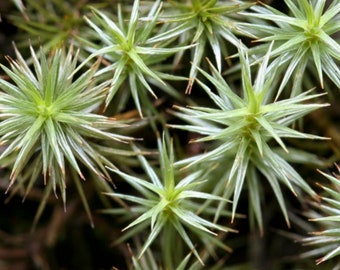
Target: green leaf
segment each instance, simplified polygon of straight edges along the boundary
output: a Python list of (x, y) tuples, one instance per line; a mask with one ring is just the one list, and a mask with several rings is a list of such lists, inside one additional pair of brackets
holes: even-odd
[(232, 210), (232, 222), (233, 222), (236, 212), (236, 210), (240, 196), (243, 186), (245, 178), (248, 168), (248, 164), (250, 157), (249, 153), (247, 153), (248, 146), (249, 142), (243, 139), (240, 143), (235, 158), (235, 160), (231, 169), (228, 182), (233, 182), (232, 187), (233, 185), (234, 191), (233, 203)]
[(269, 132), (269, 133), (278, 143), (287, 153), (288, 151), (286, 147), (281, 139), (278, 135), (277, 132), (267, 120), (263, 117), (255, 117), (256, 121), (267, 131)]
[(162, 228), (163, 228), (166, 221), (166, 219), (158, 219), (155, 225), (151, 231), (151, 232), (144, 244), (142, 248), (138, 257), (138, 258), (142, 258), (141, 257), (147, 249), (156, 238), (160, 232)]
[(182, 238), (199, 261), (202, 264), (200, 265), (204, 265), (204, 264), (198, 253), (195, 248), (193, 244), (185, 230), (179, 221), (175, 219), (173, 221), (174, 228), (175, 227), (179, 234)]
[(249, 199), (250, 197), (249, 204), (251, 205), (250, 209), (252, 209), (255, 215), (256, 221), (260, 229), (262, 235), (264, 233), (263, 228), (263, 221), (261, 203), (261, 198), (262, 193), (259, 184), (260, 180), (257, 173), (256, 174), (255, 167), (253, 166), (248, 166), (248, 170), (249, 172), (247, 173), (246, 180), (248, 185)]

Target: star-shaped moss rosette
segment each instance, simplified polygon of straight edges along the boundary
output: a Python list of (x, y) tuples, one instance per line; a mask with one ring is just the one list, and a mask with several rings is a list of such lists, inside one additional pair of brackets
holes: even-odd
[[(310, 237), (305, 238), (300, 242), (309, 247), (316, 247), (302, 255), (302, 257), (321, 256), (316, 260), (316, 264), (320, 264), (340, 256), (340, 232), (339, 228), (340, 220), (340, 182), (339, 175), (331, 175), (323, 172), (319, 172), (330, 181), (331, 185), (320, 185), (324, 192), (321, 196), (321, 203), (314, 203), (314, 208), (318, 214), (310, 219), (320, 225), (321, 230), (317, 232), (313, 232)], [(340, 262), (335, 265), (340, 268)], [(340, 172), (340, 167), (337, 166), (337, 167)]]
[[(229, 43), (236, 48), (240, 45), (238, 35), (251, 35), (248, 31), (239, 29), (237, 25), (239, 18), (238, 12), (245, 10), (255, 4), (250, 2), (238, 1), (197, 0), (179, 1), (170, 0), (166, 2), (162, 19), (169, 23), (175, 23), (176, 27), (183, 29), (183, 33), (179, 37), (180, 41), (189, 44), (197, 44), (191, 50), (191, 60), (193, 64), (189, 76), (190, 80), (186, 92), (190, 92), (198, 71), (194, 66), (200, 66), (202, 59), (207, 56), (207, 43), (210, 47), (215, 59), (218, 71), (222, 71), (223, 58), (229, 56), (228, 47)], [(183, 51), (179, 51), (176, 62), (179, 62), (183, 54)]]
[[(294, 194), (298, 193), (297, 188), (312, 196), (316, 195), (308, 184), (287, 161), (294, 157), (289, 155), (289, 150), (283, 140), (284, 138), (307, 139), (322, 139), (321, 137), (300, 132), (292, 128), (292, 124), (310, 112), (327, 105), (328, 104), (306, 103), (320, 96), (320, 94), (311, 94), (310, 90), (293, 98), (272, 102), (271, 100), (276, 93), (275, 83), (273, 83), (277, 75), (275, 71), (278, 67), (268, 69), (268, 63), (271, 53), (270, 48), (259, 68), (256, 79), (252, 83), (250, 63), (246, 52), (242, 48), (239, 52), (242, 74), (242, 97), (236, 94), (229, 86), (217, 69), (211, 64), (211, 74), (198, 68), (211, 85), (215, 87), (217, 92), (199, 80), (198, 83), (216, 105), (216, 108), (199, 106), (191, 107), (175, 107), (178, 111), (173, 113), (189, 125), (171, 125), (172, 127), (204, 135), (193, 142), (204, 142), (215, 141), (216, 147), (202, 154), (180, 161), (189, 167), (195, 164), (201, 167), (210, 167), (212, 162), (216, 163), (227, 171), (230, 163), (230, 170), (226, 185), (224, 181), (225, 192), (224, 197), (228, 198), (233, 195), (233, 201), (232, 212), (235, 213), (241, 193), (246, 183), (248, 187), (250, 202), (250, 215), (254, 215), (256, 221), (261, 230), (263, 226), (261, 204), (261, 176), (266, 178), (278, 201), (287, 223), (289, 225), (288, 215), (283, 192), (280, 187), (280, 183), (286, 185)], [(300, 162), (309, 162), (310, 155), (302, 151), (299, 155)], [(286, 152), (285, 156), (280, 152)], [(213, 172), (211, 178), (215, 177)]]
[(243, 15), (269, 21), (275, 25), (268, 25), (253, 23), (249, 24), (245, 23), (244, 26), (255, 35), (258, 36), (257, 42), (267, 43), (267, 45), (261, 47), (261, 50), (255, 47), (253, 51), (266, 51), (270, 42), (275, 41), (275, 45), (270, 57), (282, 57), (278, 61), (286, 63), (282, 67), (284, 74), (283, 79), (278, 94), (282, 91), (284, 87), (293, 75), (293, 96), (301, 91), (301, 86), (304, 79), (305, 70), (315, 70), (322, 89), (324, 86), (324, 73), (340, 89), (340, 71), (339, 67), (340, 53), (340, 46), (336, 36), (340, 29), (340, 4), (339, 0), (330, 1), (330, 5), (326, 9), (326, 0), (303, 0), (299, 1), (283, 0), (289, 9), (290, 14), (285, 14), (267, 5), (253, 7), (254, 12), (250, 13), (242, 13)]
[[(148, 226), (150, 226), (150, 233), (140, 250), (138, 258), (141, 258), (148, 248), (156, 238), (160, 237), (173, 244), (162, 245), (164, 249), (162, 253), (165, 257), (165, 265), (169, 266), (181, 262), (170, 261), (178, 259), (173, 257), (180, 244), (173, 241), (179, 236), (193, 253), (203, 266), (204, 264), (191, 239), (189, 232), (198, 235), (200, 239), (207, 247), (212, 244), (219, 246), (230, 252), (230, 248), (217, 238), (217, 234), (214, 231), (228, 232), (236, 230), (211, 222), (201, 216), (210, 216), (215, 213), (209, 208), (202, 208), (201, 200), (217, 201), (225, 199), (215, 195), (196, 190), (202, 184), (202, 173), (198, 170), (191, 173), (183, 177), (179, 169), (174, 167), (174, 151), (171, 142), (168, 145), (164, 137), (162, 141), (159, 137), (158, 142), (160, 168), (151, 165), (144, 156), (139, 155), (140, 162), (146, 174), (145, 179), (140, 177), (127, 174), (118, 170), (113, 170), (133, 187), (140, 195), (117, 193), (108, 193), (107, 195), (117, 199), (117, 198), (132, 202), (136, 205), (128, 208), (132, 211), (127, 212), (126, 209), (107, 209), (102, 212), (113, 214), (122, 214), (130, 219), (135, 215), (139, 216), (123, 230), (131, 230), (119, 240), (122, 241), (145, 231)], [(140, 153), (140, 150), (134, 145), (136, 153)], [(168, 269), (174, 269), (173, 266)]]
[[(103, 57), (107, 65), (98, 71), (96, 75), (102, 75), (105, 79), (110, 81), (110, 87), (105, 102), (107, 107), (119, 89), (123, 88), (125, 95), (130, 94), (140, 115), (143, 115), (142, 110), (153, 110), (149, 95), (158, 98), (153, 89), (155, 86), (175, 98), (179, 98), (182, 96), (175, 89), (165, 82), (165, 80), (187, 80), (186, 78), (172, 75), (164, 70), (169, 69), (168, 65), (164, 64), (164, 60), (178, 52), (189, 48), (190, 46), (182, 47), (184, 46), (169, 47), (173, 38), (180, 34), (182, 30), (174, 28), (170, 28), (165, 24), (163, 28), (159, 28), (158, 19), (162, 6), (161, 1), (155, 1), (149, 11), (149, 13), (142, 17), (140, 9), (140, 0), (134, 1), (129, 19), (124, 19), (124, 15), (119, 5), (118, 8), (118, 16), (114, 17), (98, 9), (92, 8), (93, 13), (93, 17), (85, 17), (86, 21), (93, 30), (92, 39), (89, 37), (82, 38), (83, 46), (91, 53), (85, 62), (97, 57)], [(125, 96), (122, 100), (128, 100)], [(123, 107), (124, 103), (119, 105)]]
[(66, 183), (70, 178), (75, 181), (86, 209), (88, 208), (80, 183), (80, 179), (85, 180), (85, 175), (82, 171), (80, 164), (98, 178), (109, 180), (110, 176), (104, 166), (114, 166), (97, 148), (102, 140), (120, 141), (132, 140), (128, 137), (110, 132), (109, 129), (125, 127), (123, 123), (96, 113), (99, 107), (104, 100), (108, 85), (102, 84), (95, 84), (93, 76), (98, 66), (99, 62), (78, 76), (70, 76), (76, 68), (78, 59), (78, 53), (74, 54), (72, 47), (67, 52), (63, 49), (55, 50), (46, 58), (42, 48), (38, 55), (31, 46), (31, 56), (33, 60), (33, 67), (28, 66), (19, 51), (15, 48), (17, 60), (7, 57), (10, 67), (0, 65), (10, 80), (0, 79), (0, 132), (0, 139), (2, 146), (0, 157), (0, 163), (4, 166), (11, 168), (9, 189), (16, 181), (18, 185), (27, 186), (27, 194), (42, 173), (48, 194), (53, 189), (56, 195), (58, 188), (65, 205), (66, 201)]

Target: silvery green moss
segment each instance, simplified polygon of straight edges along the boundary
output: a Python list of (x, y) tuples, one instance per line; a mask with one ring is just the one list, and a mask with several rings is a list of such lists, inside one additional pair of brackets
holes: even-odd
[[(33, 60), (33, 68), (30, 67), (16, 48), (16, 61), (7, 56), (10, 67), (0, 66), (11, 80), (0, 79), (0, 87), (2, 91), (0, 95), (0, 139), (4, 148), (0, 156), (0, 163), (11, 168), (9, 188), (16, 182), (18, 178), (23, 179), (20, 175), (25, 175), (25, 183), (19, 182), (20, 185), (26, 185), (27, 193), (42, 173), (44, 183), (49, 191), (54, 190), (55, 195), (59, 191), (64, 203), (66, 203), (66, 191), (67, 181), (71, 178), (79, 182), (79, 178), (85, 180), (86, 176), (81, 169), (83, 165), (98, 178), (105, 180), (111, 180), (105, 166), (115, 166), (95, 148), (100, 140), (111, 140), (123, 142), (132, 139), (128, 137), (108, 131), (113, 128), (120, 128), (126, 125), (107, 117), (96, 113), (104, 99), (107, 90), (106, 83), (96, 84), (93, 76), (97, 69), (98, 62), (78, 76), (71, 76), (77, 66), (78, 54), (71, 48), (67, 51), (59, 48), (46, 57), (42, 48), (38, 54), (30, 47), (31, 56)], [(73, 173), (74, 177), (70, 177), (70, 169)]]
[[(164, 261), (167, 267), (174, 267), (173, 263), (179, 259), (173, 256), (180, 244), (175, 241), (177, 234), (181, 237), (183, 241), (200, 262), (203, 266), (204, 263), (197, 251), (195, 245), (192, 241), (189, 233), (197, 234), (202, 242), (208, 246), (214, 243), (219, 246), (230, 252), (230, 248), (224, 243), (219, 240), (215, 231), (229, 232), (234, 230), (225, 226), (214, 223), (199, 216), (208, 214), (208, 216), (212, 214), (208, 208), (201, 209), (201, 205), (198, 201), (204, 200), (219, 201), (224, 199), (218, 196), (197, 190), (197, 187), (206, 179), (202, 179), (202, 173), (198, 170), (189, 174), (182, 176), (180, 170), (174, 166), (175, 158), (172, 143), (167, 143), (164, 136), (162, 141), (158, 138), (158, 143), (160, 166), (159, 168), (154, 168), (143, 155), (139, 155), (140, 162), (146, 174), (146, 177), (133, 176), (117, 170), (112, 170), (120, 176), (132, 186), (140, 195), (134, 195), (124, 194), (116, 192), (106, 194), (109, 196), (122, 199), (137, 205), (131, 206), (129, 211), (122, 209), (109, 209), (103, 212), (107, 213), (127, 215), (129, 217), (137, 216), (128, 226), (122, 230), (132, 230), (121, 238), (124, 239), (140, 233), (149, 227), (150, 233), (140, 250), (138, 257), (140, 259), (152, 243), (161, 237), (165, 239), (162, 249), (165, 257)], [(140, 152), (139, 149), (134, 145), (136, 152)]]
[(269, 44), (270, 42), (275, 41), (274, 48), (270, 57), (280, 57), (278, 61), (285, 63), (283, 68), (284, 76), (278, 94), (283, 90), (289, 79), (293, 76), (293, 82), (294, 86), (292, 91), (297, 93), (301, 91), (301, 85), (304, 81), (304, 74), (306, 70), (315, 70), (322, 89), (324, 86), (324, 73), (339, 89), (340, 85), (340, 71), (339, 67), (340, 53), (340, 45), (336, 36), (340, 29), (339, 18), (340, 20), (340, 2), (337, 0), (332, 1), (328, 7), (326, 5), (326, 0), (303, 0), (299, 1), (283, 0), (289, 9), (289, 13), (285, 14), (267, 5), (253, 7), (253, 12), (242, 13), (247, 16), (257, 18), (274, 23), (274, 25), (265, 23), (261, 24), (257, 23), (245, 24), (246, 28), (258, 37), (257, 42)]
[[(249, 31), (243, 30), (237, 26), (238, 21), (241, 20), (239, 12), (248, 8), (255, 3), (240, 1), (192, 0), (187, 1), (167, 1), (167, 5), (164, 14), (161, 18), (167, 23), (171, 23), (181, 31), (179, 41), (188, 44), (195, 44), (191, 51), (192, 66), (189, 75), (189, 83), (186, 92), (190, 93), (195, 78), (198, 70), (194, 67), (200, 65), (203, 58), (208, 55), (207, 45), (209, 45), (216, 62), (217, 69), (221, 71), (225, 61), (222, 59), (229, 55), (228, 48), (230, 44), (234, 47), (245, 46), (240, 44), (237, 36), (244, 35), (252, 35)], [(176, 54), (176, 62), (179, 61), (183, 54), (183, 50)]]
[(147, 14), (143, 17), (141, 16), (139, 0), (134, 2), (129, 19), (125, 19), (120, 4), (118, 7), (118, 16), (114, 17), (93, 7), (91, 17), (85, 17), (85, 20), (94, 31), (92, 37), (93, 41), (87, 37), (84, 38), (80, 35), (85, 48), (90, 54), (86, 61), (90, 61), (94, 57), (102, 56), (108, 64), (97, 72), (96, 76), (103, 75), (106, 81), (110, 81), (109, 91), (105, 101), (107, 107), (119, 89), (122, 87), (125, 97), (129, 92), (139, 113), (142, 117), (144, 111), (152, 111), (152, 106), (149, 95), (154, 98), (158, 97), (154, 90), (155, 86), (164, 91), (173, 97), (178, 98), (181, 96), (175, 89), (165, 82), (165, 80), (186, 80), (183, 77), (171, 75), (169, 70), (164, 72), (159, 64), (172, 55), (191, 47), (189, 46), (179, 46), (173, 47), (169, 45), (173, 38), (180, 34), (183, 30), (175, 28), (169, 28), (167, 24), (162, 28), (158, 28), (158, 18), (162, 9), (162, 5), (161, 1), (155, 1)]
[[(212, 269), (315, 269), (314, 256), (319, 269), (339, 269), (339, 201), (339, 177), (322, 173), (329, 182), (315, 185), (313, 172), (316, 167), (323, 171), (339, 159), (339, 134), (336, 124), (338, 113), (336, 97), (340, 86), (339, 67), (339, 0), (303, 0), (265, 1), (213, 0), (100, 1), (92, 0), (12, 0), (20, 13), (8, 16), (1, 11), (1, 18), (18, 27), (15, 37), (18, 48), (2, 67), (0, 83), (0, 164), (6, 177), (1, 178), (12, 195), (22, 192), (24, 197), (39, 189), (40, 204), (34, 221), (35, 225), (53, 192), (66, 204), (67, 187), (76, 187), (89, 217), (93, 182), (99, 190), (105, 209), (101, 212), (114, 214), (114, 218), (97, 216), (106, 233), (117, 240), (114, 252), (124, 256), (127, 269)], [(310, 250), (300, 255), (296, 249), (297, 260), (287, 265), (286, 249), (281, 247), (278, 254), (273, 254), (281, 239), (270, 229), (275, 226), (287, 228), (286, 236), (295, 232), (296, 214), (303, 208), (309, 215), (299, 228), (312, 234), (298, 243)], [(68, 226), (53, 232), (56, 219), (51, 218), (47, 231), (61, 239)], [(128, 136), (133, 118), (140, 120), (134, 132), (141, 140), (136, 143)], [(261, 238), (256, 230), (243, 230), (249, 224), (260, 228)], [(71, 216), (66, 222), (81, 221), (78, 216)], [(163, 140), (157, 136), (160, 128), (166, 135)], [(152, 149), (156, 145), (158, 149), (157, 160)], [(128, 161), (120, 155), (128, 155), (135, 158)], [(334, 141), (322, 140), (323, 136), (333, 137)], [(229, 234), (235, 229), (240, 229), (240, 234)], [(3, 35), (1, 30), (0, 45), (2, 49)], [(334, 107), (327, 108), (329, 99)], [(30, 44), (41, 49), (36, 52)], [(171, 131), (174, 143), (168, 138)], [(80, 198), (71, 198), (72, 204)]]
[[(312, 139), (323, 139), (318, 136), (303, 133), (291, 127), (293, 123), (307, 114), (317, 109), (328, 105), (309, 102), (319, 96), (308, 91), (294, 97), (278, 101), (273, 100), (276, 92), (275, 83), (277, 65), (269, 70), (268, 65), (271, 52), (271, 46), (258, 69), (256, 80), (252, 80), (251, 68), (247, 53), (241, 45), (239, 53), (242, 73), (242, 95), (240, 96), (235, 93), (215, 67), (211, 64), (211, 74), (197, 67), (207, 80), (213, 85), (216, 92), (198, 79), (198, 83), (215, 104), (215, 107), (192, 106), (188, 107), (175, 107), (178, 111), (173, 114), (185, 121), (189, 125), (171, 125), (173, 127), (201, 134), (201, 138), (196, 139), (194, 143), (216, 141), (217, 143), (214, 148), (202, 154), (180, 161), (181, 164), (185, 164), (189, 167), (195, 164), (202, 166), (213, 161), (226, 170), (229, 175), (219, 187), (224, 186), (224, 197), (228, 199), (233, 195), (233, 204), (232, 211), (235, 215), (240, 195), (246, 185), (248, 190), (251, 210), (249, 215), (254, 215), (257, 223), (262, 231), (262, 211), (261, 184), (259, 173), (267, 180), (280, 206), (287, 223), (289, 224), (287, 209), (285, 205), (285, 197), (280, 187), (281, 183), (287, 186), (293, 193), (297, 195), (296, 189), (300, 189), (312, 196), (316, 196), (315, 192), (280, 153), (280, 148), (289, 154), (289, 150), (283, 140), (287, 138)], [(308, 162), (309, 156), (301, 153), (301, 158)]]
[[(339, 257), (340, 253), (340, 232), (339, 228), (340, 214), (340, 183), (339, 176), (335, 174), (333, 175), (322, 172), (320, 173), (330, 181), (330, 185), (323, 185), (321, 186), (324, 192), (321, 196), (321, 203), (313, 203), (315, 212), (311, 217), (310, 220), (317, 223), (320, 227), (320, 231), (310, 232), (311, 236), (305, 238), (301, 240), (303, 244), (310, 247), (310, 251), (306, 252), (302, 257), (314, 257), (318, 256), (316, 263), (318, 265), (335, 257)], [(338, 262), (333, 269), (340, 266)]]

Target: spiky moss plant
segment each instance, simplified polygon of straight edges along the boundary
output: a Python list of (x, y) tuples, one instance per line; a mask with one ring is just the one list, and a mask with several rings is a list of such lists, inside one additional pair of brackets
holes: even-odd
[[(322, 256), (316, 260), (316, 264), (318, 265), (334, 258), (339, 257), (340, 253), (340, 232), (339, 228), (340, 214), (340, 184), (339, 175), (331, 175), (320, 171), (320, 173), (330, 181), (331, 185), (320, 185), (324, 192), (321, 197), (321, 203), (314, 203), (314, 209), (318, 211), (317, 216), (310, 219), (310, 220), (318, 223), (321, 230), (317, 232), (313, 232), (311, 236), (306, 238), (301, 241), (304, 245), (311, 247), (312, 245), (316, 247), (302, 256), (302, 257), (313, 256)], [(340, 269), (340, 262), (334, 264), (334, 269)], [(337, 166), (338, 171), (340, 171), (340, 167)]]
[[(141, 249), (138, 258), (141, 258), (153, 242), (157, 239), (162, 239), (163, 243), (161, 247), (163, 256), (163, 262), (167, 269), (174, 269), (177, 260), (183, 258), (177, 254), (180, 250), (180, 242), (175, 241), (179, 235), (201, 264), (205, 265), (197, 251), (195, 245), (192, 241), (187, 231), (197, 235), (204, 244), (208, 251), (214, 251), (209, 249), (209, 246), (216, 245), (230, 252), (230, 248), (221, 241), (216, 236), (215, 230), (225, 232), (236, 231), (221, 225), (216, 224), (198, 215), (198, 210), (201, 216), (210, 216), (214, 214), (214, 211), (208, 208), (201, 208), (201, 204), (196, 200), (210, 200), (217, 201), (225, 199), (212, 194), (196, 191), (196, 189), (202, 182), (202, 172), (198, 170), (183, 176), (179, 169), (174, 168), (175, 157), (172, 143), (167, 142), (164, 135), (162, 142), (160, 138), (157, 139), (159, 152), (160, 168), (155, 168), (141, 155), (138, 156), (142, 167), (146, 174), (146, 178), (142, 178), (130, 175), (115, 169), (112, 170), (130, 184), (134, 189), (140, 193), (141, 196), (118, 193), (109, 193), (108, 196), (121, 199), (135, 203), (130, 209), (133, 215), (139, 216), (126, 227), (123, 230), (131, 229), (129, 233), (122, 237), (121, 241), (127, 238), (140, 234), (150, 225), (150, 232)], [(125, 209), (109, 209), (104, 211), (105, 213), (118, 214), (122, 214), (131, 218), (131, 213)], [(140, 152), (136, 146), (133, 146), (136, 152)]]
[(78, 32), (83, 32), (83, 27), (86, 25), (82, 15), (86, 13), (86, 9), (85, 9), (87, 0), (73, 0), (69, 1), (57, 0), (48, 1), (40, 0), (30, 0), (23, 2), (20, 0), (12, 0), (20, 11), (20, 14), (15, 14), (10, 16), (11, 21), (23, 32), (20, 36), (20, 40), (17, 40), (17, 44), (20, 49), (27, 48), (27, 40), (30, 39), (33, 46), (37, 46), (41, 45), (45, 53), (47, 53), (51, 50), (62, 47), (63, 45), (72, 43), (76, 37)]
[[(273, 191), (288, 225), (289, 221), (283, 192), (280, 187), (281, 182), (297, 195), (300, 189), (312, 196), (317, 196), (308, 184), (285, 159), (291, 160), (280, 153), (281, 148), (289, 155), (289, 150), (282, 139), (286, 138), (307, 139), (322, 139), (321, 137), (300, 132), (290, 127), (294, 122), (310, 112), (327, 105), (307, 102), (320, 96), (320, 94), (313, 94), (309, 91), (288, 99), (271, 102), (276, 93), (275, 82), (277, 78), (276, 70), (279, 65), (279, 61), (274, 68), (268, 69), (268, 63), (271, 53), (271, 46), (259, 67), (256, 79), (252, 83), (250, 64), (247, 53), (240, 45), (239, 55), (242, 71), (242, 91), (243, 97), (239, 96), (231, 89), (217, 69), (211, 64), (211, 71), (212, 75), (199, 68), (198, 69), (204, 76), (216, 89), (217, 94), (201, 81), (197, 80), (198, 83), (216, 105), (218, 108), (203, 107), (199, 106), (193, 107), (175, 107), (179, 112), (173, 113), (190, 125), (172, 125), (172, 127), (202, 134), (203, 138), (198, 138), (193, 142), (200, 142), (217, 141), (217, 146), (203, 154), (191, 157), (180, 162), (188, 167), (196, 164), (201, 167), (212, 161), (227, 169), (230, 163), (230, 171), (223, 195), (227, 200), (233, 193), (233, 201), (232, 212), (234, 217), (245, 181), (248, 188), (250, 202), (250, 217), (254, 217), (262, 232), (263, 226), (261, 204), (261, 178), (260, 174), (266, 178)], [(309, 155), (302, 152), (299, 159), (308, 163)], [(217, 217), (221, 208), (216, 211)]]
[[(248, 30), (258, 37), (257, 42), (266, 43), (261, 47), (261, 51), (265, 51), (268, 47), (270, 42), (275, 41), (275, 46), (271, 54), (272, 58), (280, 57), (277, 61), (282, 62), (282, 69), (284, 74), (282, 82), (277, 94), (279, 95), (293, 75), (292, 97), (301, 91), (301, 85), (306, 79), (305, 70), (315, 70), (321, 86), (324, 89), (324, 73), (335, 84), (337, 88), (340, 88), (340, 71), (339, 67), (340, 53), (340, 47), (336, 35), (340, 29), (340, 0), (330, 1), (329, 7), (325, 9), (326, 0), (303, 0), (299, 1), (283, 0), (289, 9), (290, 14), (286, 14), (268, 5), (252, 7), (254, 12), (242, 13), (243, 15), (268, 21), (275, 24), (267, 25), (264, 23), (245, 23), (243, 24)], [(259, 51), (259, 47), (255, 47), (254, 52)]]
[[(119, 89), (122, 88), (125, 97), (121, 98), (121, 102), (120, 106), (124, 108), (124, 101), (128, 100), (127, 95), (130, 94), (138, 111), (141, 116), (143, 115), (143, 110), (154, 113), (153, 106), (148, 95), (151, 94), (154, 98), (158, 98), (151, 85), (155, 86), (173, 97), (178, 99), (182, 96), (173, 88), (163, 80), (186, 80), (186, 78), (172, 75), (162, 71), (162, 62), (172, 55), (188, 48), (183, 46), (167, 47), (176, 36), (180, 34), (183, 30), (174, 28), (170, 28), (166, 25), (160, 29), (158, 26), (158, 18), (162, 9), (162, 5), (161, 1), (155, 1), (146, 16), (141, 19), (140, 8), (140, 0), (134, 1), (129, 20), (125, 19), (120, 5), (118, 5), (118, 17), (114, 19), (111, 15), (92, 7), (93, 17), (85, 17), (85, 19), (94, 32), (92, 40), (82, 39), (84, 48), (91, 53), (86, 61), (100, 56), (105, 60), (106, 66), (100, 69), (96, 75), (105, 75), (105, 80), (109, 80), (111, 85), (105, 103), (107, 107)], [(124, 81), (129, 85), (123, 85)]]
[[(195, 0), (177, 1), (168, 0), (165, 4), (165, 12), (161, 19), (168, 23), (173, 23), (183, 31), (179, 37), (180, 43), (191, 44), (197, 44), (191, 50), (191, 59), (193, 63), (189, 75), (189, 83), (186, 92), (190, 93), (193, 84), (197, 74), (196, 66), (200, 66), (202, 59), (208, 55), (207, 51), (207, 44), (209, 44), (215, 58), (217, 69), (221, 72), (224, 60), (223, 59), (229, 55), (227, 43), (228, 45), (232, 44), (236, 49), (240, 44), (236, 35), (251, 35), (247, 30), (242, 31), (237, 27), (237, 23), (240, 18), (238, 12), (246, 9), (255, 4), (254, 3), (239, 1)], [(175, 63), (180, 61), (184, 51), (179, 51), (176, 56)]]
[[(89, 209), (82, 189), (80, 179), (85, 180), (86, 176), (82, 171), (80, 163), (83, 165), (101, 181), (110, 180), (110, 176), (105, 166), (114, 166), (97, 148), (101, 140), (122, 141), (131, 140), (131, 138), (111, 132), (111, 128), (123, 128), (124, 124), (96, 113), (105, 96), (107, 89), (107, 84), (96, 84), (93, 77), (98, 67), (98, 62), (89, 69), (78, 76), (71, 76), (76, 68), (78, 59), (78, 52), (74, 54), (72, 47), (68, 50), (60, 49), (53, 51), (47, 58), (42, 48), (39, 55), (30, 47), (33, 64), (33, 70), (26, 62), (19, 51), (15, 48), (17, 61), (7, 57), (11, 68), (0, 65), (11, 81), (0, 79), (0, 120), (0, 140), (4, 148), (0, 156), (0, 163), (11, 169), (10, 182), (8, 189), (20, 178), (23, 182), (18, 183), (21, 187), (26, 185), (28, 193), (41, 174), (43, 175), (47, 195), (53, 190), (56, 195), (59, 188), (63, 203), (66, 204), (66, 184), (69, 179), (74, 180), (86, 209)], [(40, 202), (45, 205), (47, 197)]]

